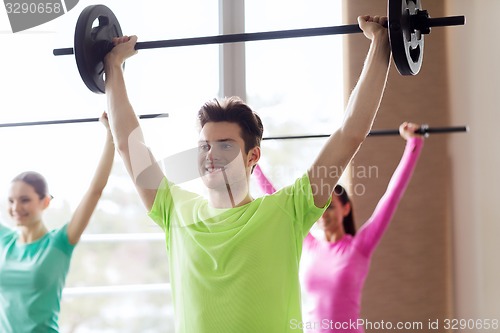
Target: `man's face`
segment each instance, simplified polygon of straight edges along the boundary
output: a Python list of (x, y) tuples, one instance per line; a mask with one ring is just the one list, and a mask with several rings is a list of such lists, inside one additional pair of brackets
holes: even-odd
[(238, 124), (229, 122), (209, 122), (203, 126), (199, 136), (198, 149), (198, 162), (200, 175), (208, 188), (213, 189), (226, 189), (228, 185), (234, 184), (247, 181), (247, 155), (245, 152), (245, 144), (241, 136), (241, 130)]

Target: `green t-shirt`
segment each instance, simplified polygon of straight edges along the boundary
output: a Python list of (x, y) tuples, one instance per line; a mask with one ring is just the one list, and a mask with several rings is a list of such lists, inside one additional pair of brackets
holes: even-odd
[(308, 231), (324, 210), (315, 206), (308, 176), (305, 174), (292, 185), (273, 194), (264, 196), (240, 207), (228, 209), (217, 209), (210, 207), (206, 199), (196, 194), (183, 190), (164, 179), (161, 185), (149, 216), (165, 230), (175, 314), (176, 333), (267, 333), (298, 332), (291, 323), (301, 321), (300, 292), (298, 272), (303, 240)]
[(0, 333), (55, 333), (59, 331), (58, 324), (58, 318), (60, 310), (60, 300), (66, 276), (69, 269), (71, 256), (74, 248), (69, 242), (67, 234), (67, 224), (63, 227), (49, 232), (35, 242), (26, 244), (18, 243), (18, 232), (0, 224)]

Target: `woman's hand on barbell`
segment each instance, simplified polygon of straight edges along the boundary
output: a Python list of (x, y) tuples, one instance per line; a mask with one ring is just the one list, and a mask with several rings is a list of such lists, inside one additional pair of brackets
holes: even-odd
[(423, 136), (417, 132), (421, 127), (420, 125), (413, 123), (409, 122), (405, 122), (400, 125), (399, 129), (401, 137), (406, 140), (410, 139), (410, 138), (418, 136)]

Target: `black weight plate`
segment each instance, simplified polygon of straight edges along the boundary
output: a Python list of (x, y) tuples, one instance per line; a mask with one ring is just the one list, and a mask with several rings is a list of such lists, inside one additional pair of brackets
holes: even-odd
[(393, 58), (400, 75), (416, 75), (419, 71), (422, 65), (424, 46), (424, 35), (419, 31), (412, 28), (411, 15), (416, 15), (417, 11), (421, 9), (421, 0), (389, 0), (388, 4), (389, 36)]
[[(113, 12), (107, 7), (103, 5), (92, 5), (85, 8), (79, 16), (76, 26), (74, 40), (74, 51), (78, 69), (82, 79), (88, 88), (95, 93), (105, 93), (104, 72), (104, 66), (103, 61), (105, 56), (113, 47), (112, 38), (122, 36), (121, 28), (117, 19)], [(98, 20), (98, 25), (93, 27), (95, 20)]]

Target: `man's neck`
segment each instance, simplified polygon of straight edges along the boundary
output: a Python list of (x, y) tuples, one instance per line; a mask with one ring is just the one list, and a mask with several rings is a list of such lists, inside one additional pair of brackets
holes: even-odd
[(253, 199), (250, 195), (248, 190), (248, 186), (243, 186), (239, 187), (234, 185), (226, 185), (226, 189), (213, 189), (209, 190), (209, 202), (212, 207), (221, 209), (239, 207), (251, 202)]

